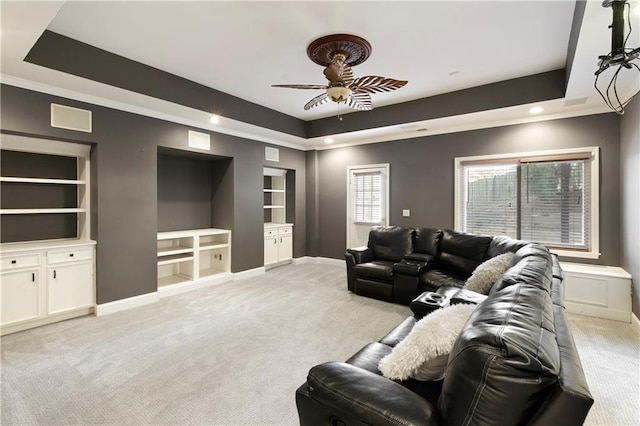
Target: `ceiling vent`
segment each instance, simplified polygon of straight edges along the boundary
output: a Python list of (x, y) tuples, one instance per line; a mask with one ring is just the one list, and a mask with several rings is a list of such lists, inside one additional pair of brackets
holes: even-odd
[(80, 109), (57, 104), (51, 103), (51, 125), (52, 127), (91, 133), (92, 131), (92, 112), (88, 110)]

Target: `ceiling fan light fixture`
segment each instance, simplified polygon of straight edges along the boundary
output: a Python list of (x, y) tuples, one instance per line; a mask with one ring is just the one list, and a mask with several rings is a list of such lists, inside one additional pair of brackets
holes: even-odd
[(341, 86), (336, 86), (332, 87), (327, 87), (326, 91), (331, 100), (337, 103), (344, 102), (348, 99), (352, 92), (349, 88)]

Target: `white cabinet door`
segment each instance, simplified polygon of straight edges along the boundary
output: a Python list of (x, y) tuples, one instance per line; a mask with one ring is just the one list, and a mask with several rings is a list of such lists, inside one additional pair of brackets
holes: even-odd
[(94, 305), (93, 263), (80, 263), (78, 264), (62, 265), (48, 268), (49, 277), (48, 294), (48, 314), (55, 314), (76, 309), (95, 306)]
[(3, 326), (23, 321), (36, 319), (40, 317), (40, 298), (39, 269), (34, 269), (17, 272), (6, 272), (1, 275), (2, 282), (0, 287), (1, 311), (1, 322)]
[(276, 236), (264, 237), (264, 264), (267, 265), (278, 262), (278, 237)]
[(293, 237), (290, 233), (279, 237), (279, 245), (278, 260), (281, 261), (292, 259), (293, 252), (292, 241)]

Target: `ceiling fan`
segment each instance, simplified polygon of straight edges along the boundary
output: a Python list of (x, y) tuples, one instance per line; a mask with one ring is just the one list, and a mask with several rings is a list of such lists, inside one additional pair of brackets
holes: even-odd
[(301, 89), (321, 89), (326, 91), (315, 97), (305, 104), (304, 109), (307, 110), (331, 101), (338, 103), (344, 103), (348, 106), (357, 110), (373, 110), (370, 94), (392, 91), (403, 87), (407, 81), (375, 76), (366, 76), (354, 78), (351, 67), (364, 62), (371, 55), (371, 45), (364, 39), (355, 35), (343, 34), (337, 34), (322, 37), (310, 43), (307, 49), (307, 53), (310, 59), (316, 63), (325, 67), (324, 74), (328, 81), (328, 85), (290, 84), (271, 85), (274, 87), (279, 87)]

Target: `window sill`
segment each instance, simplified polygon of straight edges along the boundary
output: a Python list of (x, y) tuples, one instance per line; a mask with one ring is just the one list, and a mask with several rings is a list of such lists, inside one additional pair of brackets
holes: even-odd
[(596, 252), (586, 252), (569, 250), (555, 249), (548, 250), (552, 253), (562, 257), (574, 258), (593, 259), (598, 259), (602, 253)]

